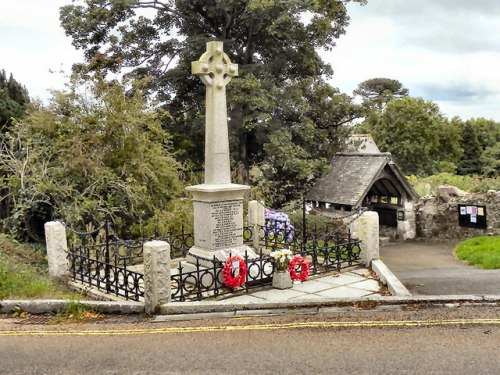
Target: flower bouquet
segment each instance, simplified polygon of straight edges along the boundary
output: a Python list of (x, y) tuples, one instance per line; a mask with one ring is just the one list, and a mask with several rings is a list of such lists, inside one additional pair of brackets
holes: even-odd
[(289, 263), (292, 258), (293, 254), (291, 250), (287, 249), (281, 249), (283, 250), (279, 250), (271, 252), (270, 255), (273, 259), (275, 270), (279, 272), (284, 271), (282, 272), (288, 271), (288, 267)]

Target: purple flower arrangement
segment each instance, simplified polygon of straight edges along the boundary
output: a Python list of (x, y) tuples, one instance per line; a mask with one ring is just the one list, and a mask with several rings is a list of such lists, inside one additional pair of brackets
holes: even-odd
[(266, 228), (266, 232), (267, 236), (279, 242), (290, 242), (294, 240), (294, 227), (291, 223), (288, 215), (282, 212), (267, 209), (265, 210)]

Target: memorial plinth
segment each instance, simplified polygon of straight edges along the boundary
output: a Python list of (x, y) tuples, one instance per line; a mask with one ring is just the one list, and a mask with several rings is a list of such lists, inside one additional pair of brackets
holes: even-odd
[(214, 41), (207, 43), (207, 51), (201, 56), (200, 60), (192, 63), (192, 74), (199, 76), (206, 87), (205, 140), (205, 165), (204, 184), (192, 186), (185, 188), (193, 194), (194, 216), (194, 246), (188, 251), (187, 263), (211, 267), (214, 258), (220, 261), (224, 261), (231, 255), (246, 255), (250, 258), (257, 258), (255, 252), (249, 247), (243, 244), (243, 202), (244, 194), (250, 186), (232, 184), (230, 178), (229, 142), (227, 120), (227, 110), (225, 88), (233, 76), (238, 76), (238, 66), (231, 63), (230, 59), (223, 51), (223, 43)]
[(244, 194), (249, 188), (249, 186), (233, 184), (203, 184), (186, 188), (193, 194), (194, 216), (194, 245), (189, 251), (187, 260), (192, 263), (196, 263), (196, 256), (199, 260), (200, 264), (209, 266), (214, 257), (219, 261), (223, 261), (231, 255), (239, 255), (244, 256), (246, 251), (248, 256), (253, 258), (255, 254), (252, 249), (243, 244), (243, 202)]

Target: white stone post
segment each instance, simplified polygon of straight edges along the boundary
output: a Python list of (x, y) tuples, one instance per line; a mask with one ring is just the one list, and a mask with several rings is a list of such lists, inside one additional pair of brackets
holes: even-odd
[(162, 304), (170, 303), (171, 297), (171, 279), (170, 256), (170, 245), (166, 241), (150, 241), (145, 243), (143, 248), (144, 266), (144, 285), (145, 307), (145, 313), (150, 314), (158, 312)]
[(50, 276), (57, 279), (64, 279), (67, 275), (68, 271), (67, 254), (67, 247), (66, 230), (63, 224), (57, 221), (52, 221), (44, 224), (46, 244), (48, 262), (49, 272)]
[(260, 231), (260, 227), (265, 226), (265, 208), (264, 203), (254, 200), (249, 202), (248, 207), (248, 225), (252, 228), (253, 234), (253, 247), (258, 251), (260, 247), (259, 238)]
[(369, 266), (372, 260), (379, 259), (379, 217), (377, 212), (371, 211), (367, 211), (360, 216), (358, 220), (358, 236), (361, 241), (361, 253), (360, 258), (362, 264)]
[(402, 221), (398, 220), (397, 225), (397, 231), (400, 235), (403, 240), (415, 238), (416, 234), (416, 221), (413, 203), (411, 202), (406, 202), (404, 205), (404, 220)]

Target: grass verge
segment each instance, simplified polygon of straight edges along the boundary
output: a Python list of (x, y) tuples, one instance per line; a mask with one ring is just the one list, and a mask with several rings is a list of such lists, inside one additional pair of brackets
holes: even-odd
[(469, 239), (462, 242), (456, 247), (455, 252), (459, 258), (466, 261), (470, 264), (484, 269), (500, 269), (500, 236), (482, 236)]
[(42, 299), (46, 298), (67, 299), (78, 299), (80, 296), (72, 292), (65, 286), (51, 280), (48, 274), (47, 262), (45, 258), (44, 249), (36, 246), (17, 243), (4, 235), (0, 235), (0, 300), (5, 299)]

